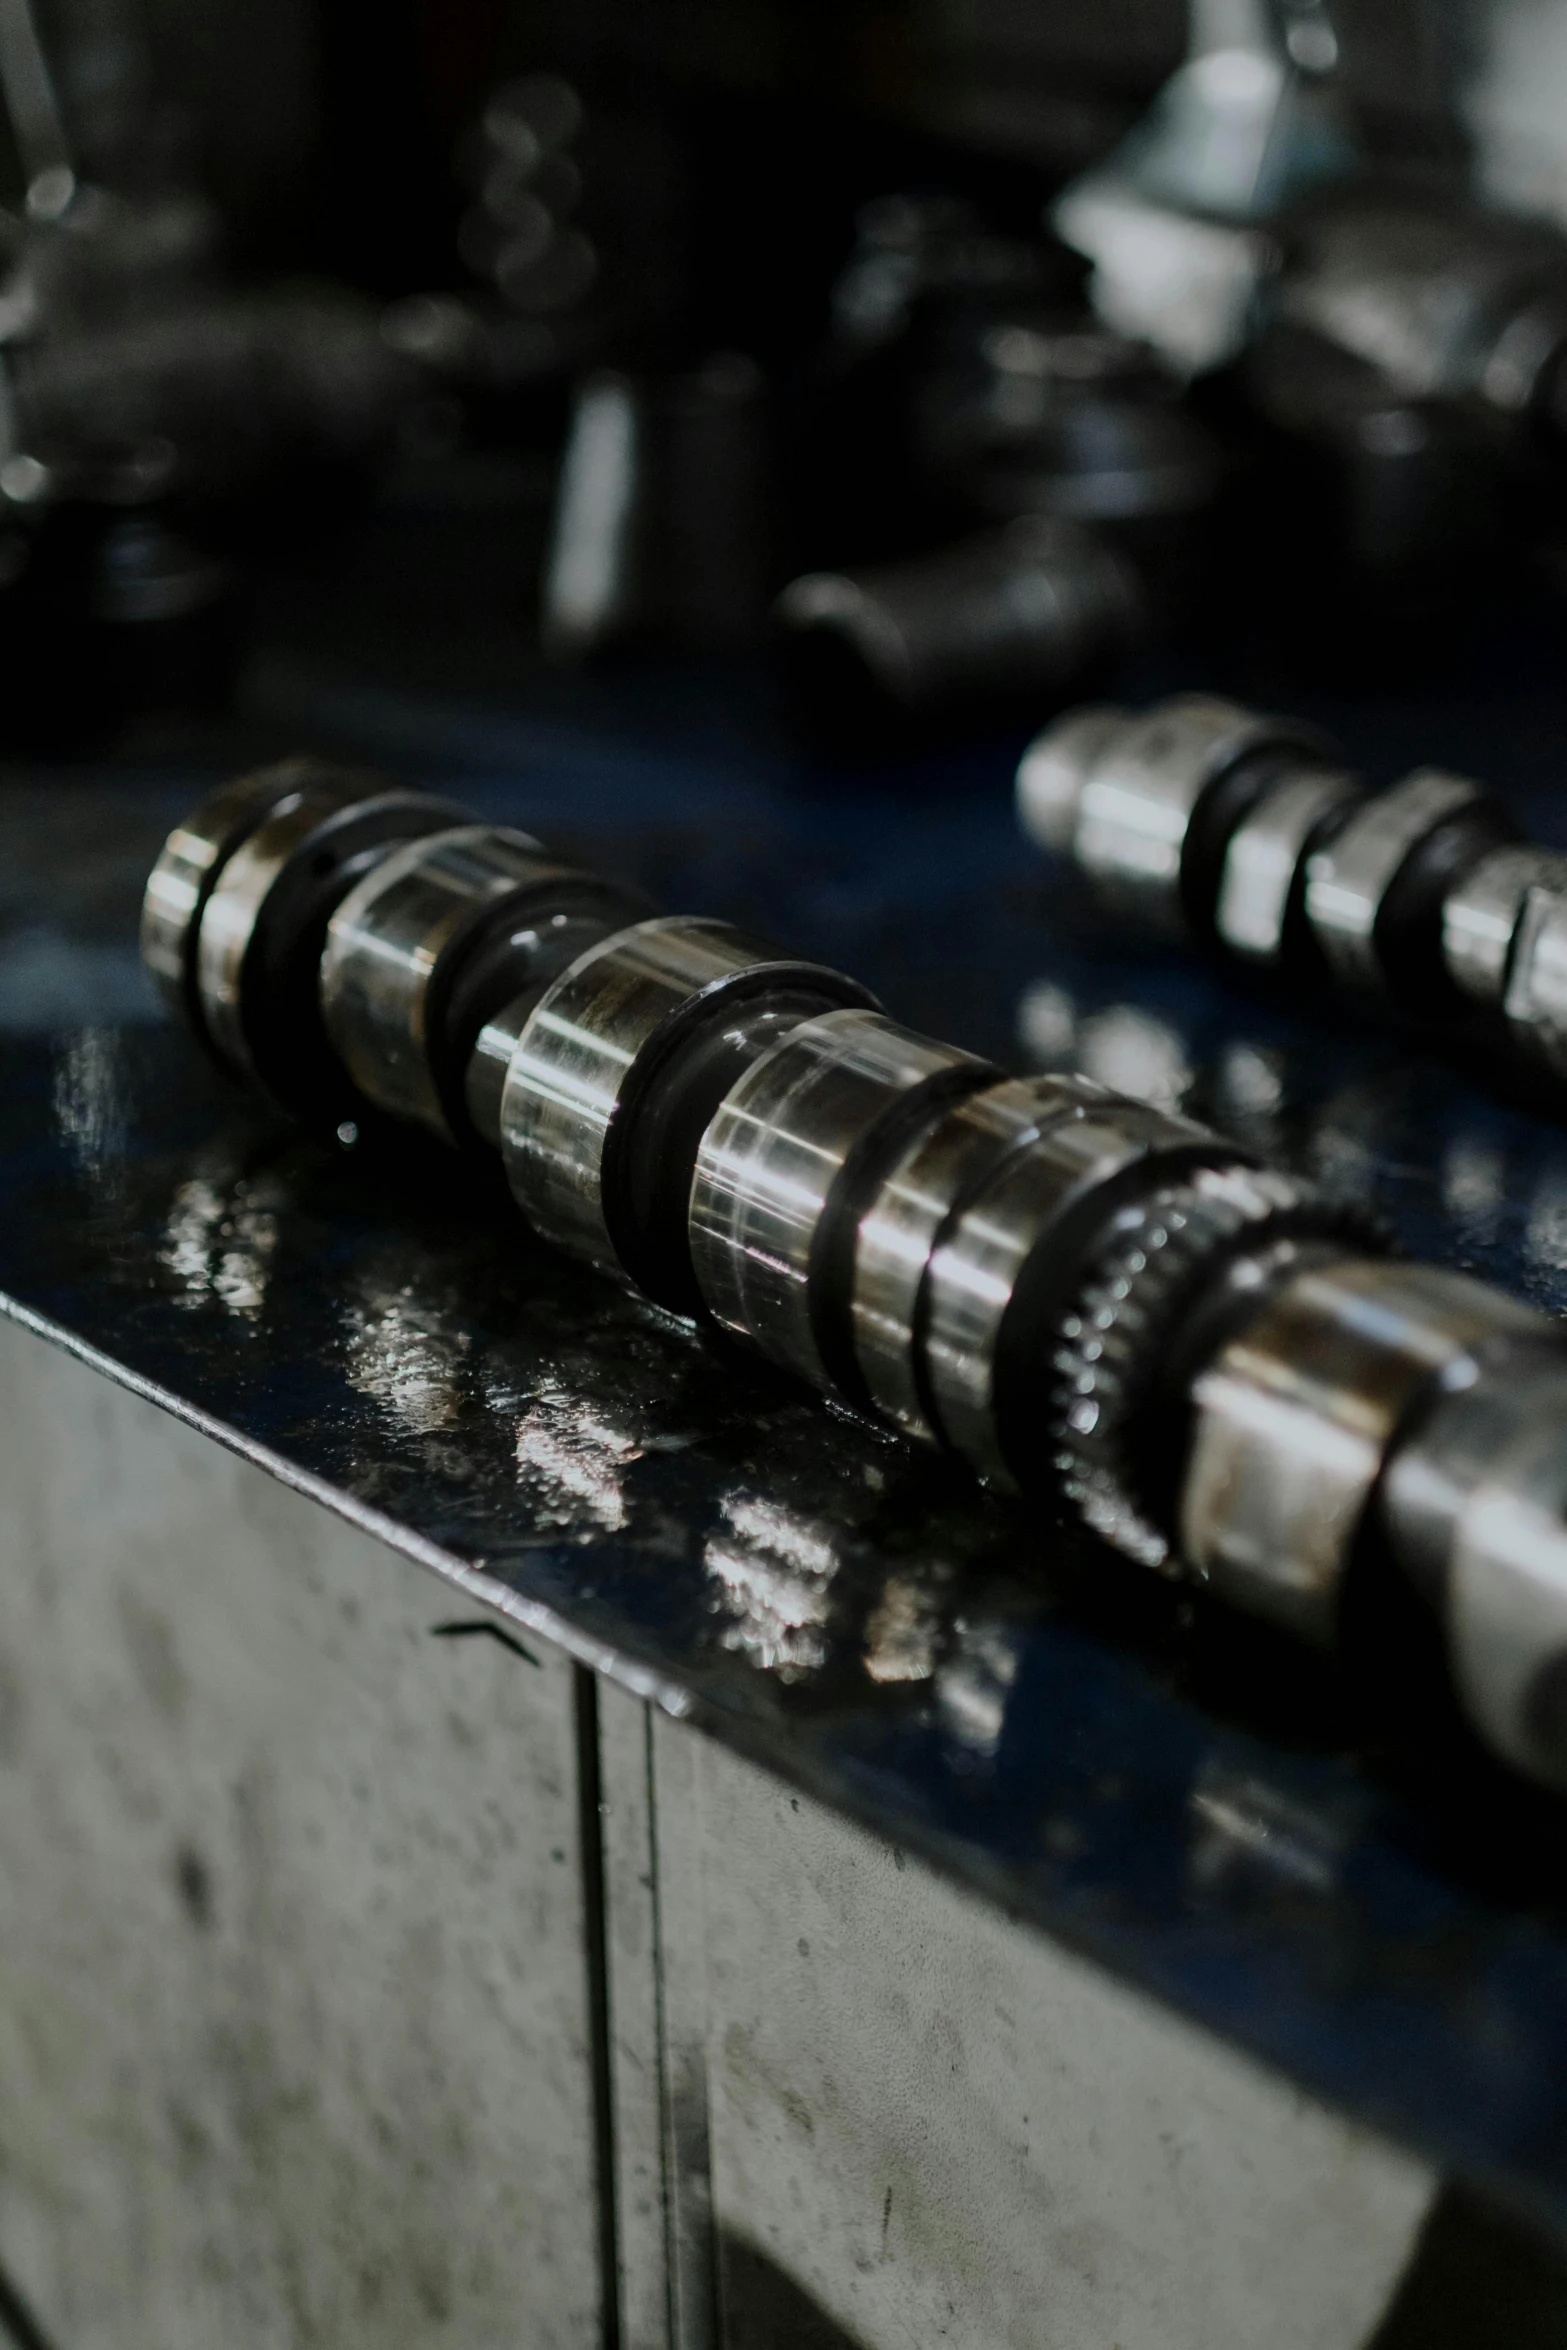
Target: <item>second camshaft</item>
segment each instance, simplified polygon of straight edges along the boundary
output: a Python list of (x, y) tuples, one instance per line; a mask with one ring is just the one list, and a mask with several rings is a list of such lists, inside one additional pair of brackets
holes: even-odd
[(567, 868), (532, 839), (376, 777), (297, 760), (224, 786), (172, 833), (149, 881), (142, 924), (145, 961), (217, 1058), (298, 1114), (333, 1125), (377, 1111), (502, 1158), (517, 1203), (536, 1231), (673, 1310), (719, 1325), (788, 1369), (1036, 1498), (1064, 1499), (1121, 1550), (1316, 1641), (1332, 1639), (1353, 1574), (1391, 1571), (1415, 1586), (1439, 1617), (1462, 1702), (1490, 1744), (1534, 1775), (1567, 1786), (1567, 1354), (1544, 1319), (1465, 1277), (1394, 1262), (1350, 1213), (1213, 1132), (1070, 1075), (1023, 1079), (890, 1020), (857, 982), (709, 920), (656, 916), (633, 890)]
[(1019, 819), (1037, 843), (1075, 860), (1108, 908), (1166, 933), (1183, 933), (1252, 968), (1266, 967), (1307, 988), (1328, 987), (1454, 1032), (1477, 1026), (1515, 1049), (1567, 1106), (1567, 855), (1525, 841), (1503, 803), (1476, 781), (1429, 767), (1375, 792), (1312, 730), (1211, 695), (1187, 693), (1139, 713), (1098, 706), (1076, 709), (1049, 726), (1026, 751), (1016, 778)]

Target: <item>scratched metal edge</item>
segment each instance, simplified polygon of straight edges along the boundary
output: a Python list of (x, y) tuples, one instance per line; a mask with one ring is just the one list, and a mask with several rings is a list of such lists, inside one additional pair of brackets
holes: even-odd
[(65, 1326), (0, 1289), (0, 1312), (20, 1326), (214, 1441), (484, 1606), (628, 1691), (764, 1768), (892, 1846), (913, 1852), (939, 1875), (998, 1910), (1009, 1922), (1067, 1948), (1213, 2040), (1429, 2166), (1440, 2178), (1457, 2174), (1563, 2244), (1567, 2244), (1567, 2204), (1530, 2178), (1526, 2162), (1480, 2158), (1459, 2132), (1414, 2118), (1396, 2094), (1343, 2073), (1327, 2086), (1322, 2067), (1291, 2059), (1289, 2047), (1255, 2015), (1240, 2023), (1218, 1998), (1202, 1998), (1172, 1951), (1159, 1964), (1161, 1939), (1143, 1921), (1120, 1929), (1075, 1914), (1071, 1897), (1034, 1884), (1020, 1888), (1008, 1862), (976, 1834), (968, 1836), (920, 1817), (912, 1801), (890, 1802), (886, 1770), (846, 1770), (797, 1724), (789, 1731), (714, 1704), (585, 1634), (557, 1610), (528, 1599), (386, 1513), (357, 1500), (321, 1476), (105, 1352)]
[(543, 1603), (529, 1600), (387, 1514), (363, 1502), (170, 1389), (140, 1373), (57, 1322), (0, 1289), (0, 1313), (230, 1451), (475, 1599), (559, 1648), (574, 1661), (612, 1678), (622, 1687), (678, 1719), (690, 1716), (693, 1700), (679, 1685), (622, 1657)]

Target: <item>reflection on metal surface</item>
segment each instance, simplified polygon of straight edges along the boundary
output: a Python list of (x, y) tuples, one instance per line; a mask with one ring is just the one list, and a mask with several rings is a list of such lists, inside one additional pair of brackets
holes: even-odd
[(890, 1574), (866, 1620), (864, 1643), (865, 1670), (870, 1679), (880, 1685), (911, 1684), (930, 1680), (935, 1669), (944, 1605), (950, 1590), (952, 1571), (944, 1566), (930, 1566), (921, 1571)]
[(1160, 1109), (1177, 1109), (1191, 1087), (1194, 1075), (1176, 1031), (1165, 1021), (1137, 1006), (1115, 1006), (1084, 1021), (1080, 1034), (1081, 1065), (1084, 1073), (1110, 1089)]
[(1161, 1109), (1179, 1109), (1193, 1086), (1194, 1074), (1183, 1038), (1175, 1027), (1142, 1006), (1129, 1003), (1104, 1006), (1085, 1012), (1070, 992), (1050, 978), (1032, 981), (1022, 992), (1016, 1011), (1016, 1032), (1030, 1066), (1044, 1070), (1073, 1067), (1109, 1089)]
[(1216, 1758), (1203, 1766), (1190, 1795), (1191, 1842), (1190, 1868), (1193, 1885), (1203, 1892), (1230, 1892), (1246, 1885), (1322, 1895), (1332, 1892), (1360, 1823), (1342, 1801), (1313, 1804), (1300, 1788), (1271, 1784), (1261, 1773)]
[(1183, 1019), (1100, 995), (1092, 969), (1083, 976), (1043, 973), (1020, 990), (1014, 1015), (1017, 1046), (1030, 1067), (1053, 1070), (1077, 1065), (1126, 1092), (1164, 1086), (1165, 1104), (1210, 1120), (1247, 1148), (1314, 1179), (1336, 1198), (1354, 1201), (1401, 1221), (1412, 1213), (1422, 1219), (1421, 1247), (1437, 1247), (1466, 1270), (1491, 1266), (1503, 1280), (1524, 1276), (1533, 1302), (1567, 1312), (1567, 1190), (1558, 1165), (1559, 1147), (1548, 1128), (1488, 1108), (1391, 1037), (1282, 1041), (1279, 1017), (1265, 1004), (1242, 1007), (1225, 998), (1220, 1020), (1200, 996), (1182, 999)]
[(714, 1588), (714, 1602), (728, 1619), (721, 1636), (723, 1647), (746, 1655), (761, 1668), (790, 1683), (820, 1671), (829, 1654), (828, 1626), (839, 1559), (837, 1548), (818, 1527), (776, 1504), (751, 1493), (730, 1493), (719, 1503), (726, 1529), (708, 1538), (702, 1562)]
[(622, 1471), (644, 1455), (641, 1444), (603, 1419), (583, 1396), (554, 1379), (546, 1379), (528, 1402), (519, 1421), (515, 1449), (519, 1485), (528, 1498), (534, 1520), (541, 1527), (582, 1534), (620, 1532), (628, 1521)]
[(1546, 1271), (1567, 1271), (1567, 1177), (1551, 1173), (1541, 1182), (1530, 1204), (1525, 1229), (1525, 1253), (1531, 1264)]
[(1282, 1056), (1239, 1042), (1224, 1049), (1215, 1066), (1215, 1091), (1235, 1115), (1266, 1116), (1278, 1111), (1285, 1100)]
[(1450, 1139), (1441, 1161), (1441, 1192), (1444, 1211), (1460, 1225), (1465, 1235), (1485, 1244), (1496, 1239), (1507, 1198), (1506, 1164), (1504, 1154), (1494, 1142), (1475, 1135), (1459, 1134)]
[(1342, 1196), (1367, 1197), (1380, 1169), (1376, 1142), (1364, 1129), (1378, 1121), (1382, 1105), (1365, 1097), (1359, 1088), (1347, 1088), (1320, 1112), (1312, 1125), (1306, 1159), (1310, 1172), (1325, 1187)]
[(1214, 1121), (1246, 1147), (1266, 1158), (1288, 1156), (1288, 1140), (1284, 1114), (1288, 1098), (1288, 1072), (1284, 1056), (1275, 1050), (1236, 1041), (1222, 1046), (1203, 1078), (1207, 1108)]
[(253, 1320), (262, 1310), (279, 1239), (281, 1214), (287, 1205), (287, 1188), (274, 1174), (247, 1175), (235, 1163), (233, 1152), (223, 1148), (201, 1154), (195, 1171), (175, 1189), (159, 1254), (176, 1287), (177, 1302), (188, 1309), (214, 1302), (230, 1314)]
[(1073, 1063), (1077, 1037), (1077, 1007), (1070, 993), (1050, 979), (1042, 978), (1029, 982), (1018, 1003), (1016, 1022), (1018, 1040), (1031, 1065), (1044, 1070)]
[(448, 1330), (411, 1284), (390, 1288), (370, 1280), (346, 1309), (344, 1332), (349, 1383), (410, 1433), (421, 1437), (456, 1426), (461, 1414), (460, 1374), (473, 1342), (467, 1329)]
[(958, 1615), (953, 1622), (951, 1648), (935, 1679), (938, 1717), (954, 1748), (957, 1767), (972, 1767), (992, 1762), (999, 1748), (1011, 1693), (1022, 1661), (1019, 1628), (1012, 1620)]
[(120, 1035), (115, 1028), (90, 1027), (82, 1029), (63, 1050), (57, 1063), (53, 1091), (54, 1112), (59, 1132), (76, 1163), (87, 1173), (101, 1173), (123, 1154), (127, 1136), (130, 1096), (119, 1065)]

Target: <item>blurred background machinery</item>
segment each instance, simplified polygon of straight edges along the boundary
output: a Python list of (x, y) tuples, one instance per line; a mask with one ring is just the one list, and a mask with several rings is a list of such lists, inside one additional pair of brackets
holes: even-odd
[(1124, 0), (1114, 8), (869, 0), (825, 18), (784, 1), (557, 10), (519, 0), (359, 8), (184, 7), (173, 0), (8, 0), (0, 42), (6, 106), (0, 580), (16, 651), (6, 714), (13, 734), (58, 744), (150, 707), (221, 701), (245, 666), (253, 583), (294, 567), (365, 497), (508, 513), (502, 578), (469, 566), (471, 617), (511, 663), (774, 653), (792, 722), (829, 757), (894, 754), (938, 735), (1027, 721), (1151, 648), (1276, 680), (1425, 674), (1519, 621), (1557, 626), (1567, 305), (1567, 50), (1548, 7), (1427, 0)]

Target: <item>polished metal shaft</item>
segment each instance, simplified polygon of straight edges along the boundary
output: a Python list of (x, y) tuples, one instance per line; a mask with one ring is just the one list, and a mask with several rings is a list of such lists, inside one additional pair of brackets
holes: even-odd
[[(1399, 1573), (1436, 1611), (1468, 1715), (1492, 1747), (1540, 1778), (1567, 1788), (1567, 1352), (1546, 1320), (1466, 1277), (1391, 1262), (1350, 1213), (1211, 1131), (1069, 1075), (1017, 1080), (977, 1057), (900, 1026), (853, 980), (709, 920), (651, 916), (631, 894), (556, 864), (532, 841), (370, 778), (294, 763), (224, 788), (172, 834), (148, 886), (143, 935), (147, 962), (224, 1065), (316, 1120), (393, 1115), (474, 1150), (499, 1149), (519, 1209), (553, 1243), (1035, 1500), (1064, 1501), (1121, 1551), (1316, 1642), (1333, 1640), (1356, 1575)], [(1223, 844), (1289, 794), (1250, 914), (1285, 906), (1286, 842), (1313, 838), (1310, 811), (1362, 805), (1310, 740), (1223, 705), (1186, 703), (1147, 722), (1081, 715), (1035, 750), (1032, 790), (1054, 836), (1080, 836), (1119, 892), (1169, 918), (1199, 888), (1224, 900)], [(1469, 805), (1448, 779), (1422, 779), (1317, 875), (1347, 962), (1380, 935), (1371, 904), (1398, 868), (1399, 806), (1429, 828)], [(1509, 898), (1493, 864), (1491, 897), (1470, 891), (1465, 968), (1492, 968)], [(1214, 825), (1195, 878), (1185, 856), (1216, 768), (1231, 776), (1259, 766)], [(281, 1049), (280, 1000), (297, 1048)]]

